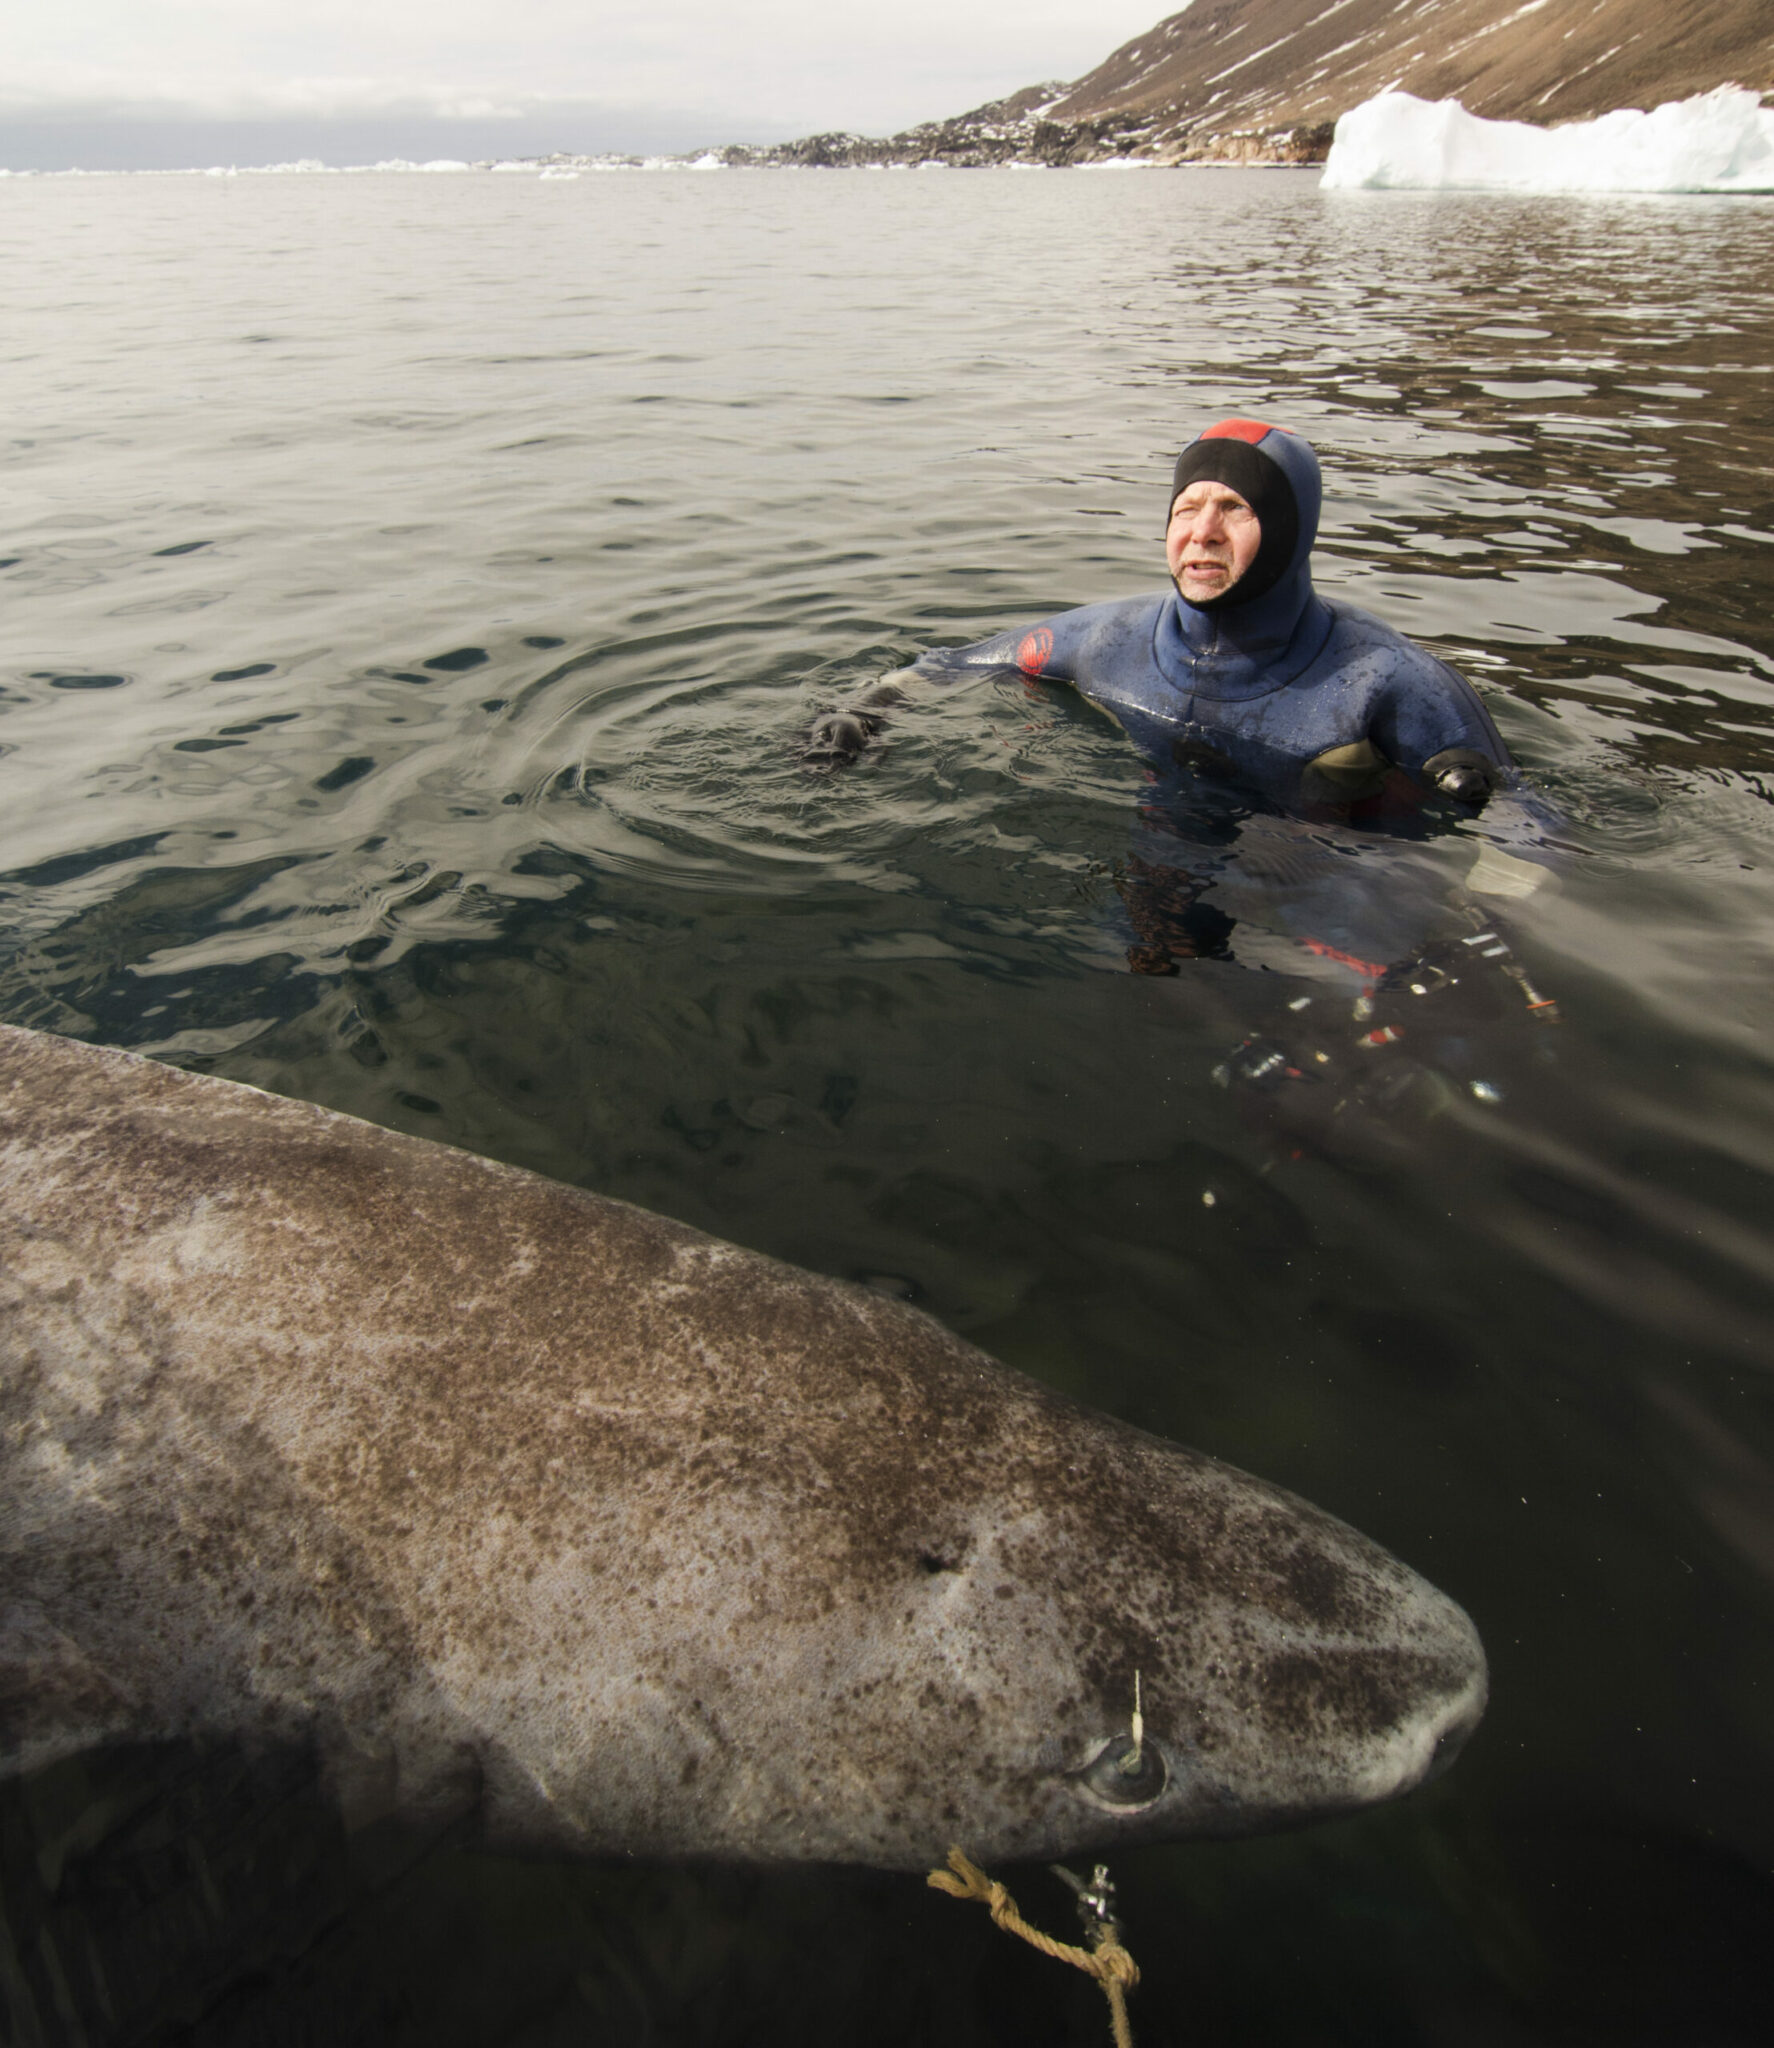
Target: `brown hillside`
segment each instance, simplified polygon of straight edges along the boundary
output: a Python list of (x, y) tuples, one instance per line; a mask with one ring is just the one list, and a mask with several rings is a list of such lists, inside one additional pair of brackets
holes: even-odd
[(1484, 116), (1551, 122), (1682, 97), (1730, 82), (1774, 92), (1774, 0), (1419, 0), (1197, 0), (1118, 50), (1046, 112), (1059, 123), (1119, 121), (1149, 124), (1169, 141), (1317, 127), (1379, 92), (1397, 87), (1427, 99), (1454, 97)]
[(1774, 96), (1774, 0), (1193, 0), (1077, 81), (1034, 86), (970, 112), (880, 139), (833, 131), (770, 147), (732, 145), (720, 152), (727, 163), (820, 166), (897, 163), (1069, 165), (1129, 157), (1164, 164), (1210, 161), (1294, 163), (1323, 160), (1338, 116), (1383, 91), (1400, 86), (1426, 99), (1457, 98), (1474, 114), (1549, 123), (1691, 96), (1733, 82)]

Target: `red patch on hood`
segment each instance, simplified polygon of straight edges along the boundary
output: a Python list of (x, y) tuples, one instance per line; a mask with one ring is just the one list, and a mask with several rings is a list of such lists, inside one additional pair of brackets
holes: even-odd
[(1226, 419), (1210, 427), (1197, 437), (1201, 440), (1227, 438), (1241, 440), (1254, 446), (1269, 434), (1278, 430), (1268, 424), (1246, 419)]

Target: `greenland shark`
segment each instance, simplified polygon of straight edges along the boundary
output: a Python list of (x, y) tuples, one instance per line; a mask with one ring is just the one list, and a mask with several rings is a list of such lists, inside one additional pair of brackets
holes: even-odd
[(50, 1036), (0, 1026), (0, 1771), (17, 1772), (108, 1742), (309, 1745), (349, 1815), (470, 1814), (489, 1842), (553, 1851), (921, 1868), (958, 1842), (988, 1862), (1295, 1824), (1407, 1792), (1448, 1761), (1482, 1713), (1486, 1664), (1462, 1609), (1351, 1528), (1279, 1488), (1079, 1405), (997, 1363), (905, 1304), (772, 1261), (622, 1203), (245, 1086)]

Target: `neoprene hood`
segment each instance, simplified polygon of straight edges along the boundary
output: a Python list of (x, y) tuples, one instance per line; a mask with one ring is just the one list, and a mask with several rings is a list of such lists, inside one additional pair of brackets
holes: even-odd
[(1185, 448), (1177, 459), (1166, 519), (1179, 494), (1195, 482), (1205, 480), (1224, 484), (1244, 498), (1258, 518), (1261, 534), (1257, 554), (1244, 575), (1223, 594), (1192, 606), (1202, 612), (1237, 609), (1262, 597), (1293, 572), (1304, 569), (1316, 536), (1323, 491), (1316, 454), (1303, 438), (1284, 429), (1245, 419), (1226, 419), (1208, 428)]

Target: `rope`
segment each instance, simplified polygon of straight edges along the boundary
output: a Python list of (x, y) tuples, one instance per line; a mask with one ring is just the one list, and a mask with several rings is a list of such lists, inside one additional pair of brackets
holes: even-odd
[(931, 1870), (926, 1883), (957, 1898), (977, 1900), (988, 1907), (993, 1923), (1056, 1960), (1071, 1964), (1099, 1982), (1109, 2003), (1115, 2048), (1133, 2048), (1133, 2039), (1126, 2011), (1126, 1993), (1138, 1985), (1140, 1973), (1131, 1955), (1105, 1927), (1090, 1950), (1065, 1943), (1041, 1932), (1024, 1919), (1004, 1884), (991, 1879), (957, 1847), (950, 1848), (947, 1869)]

